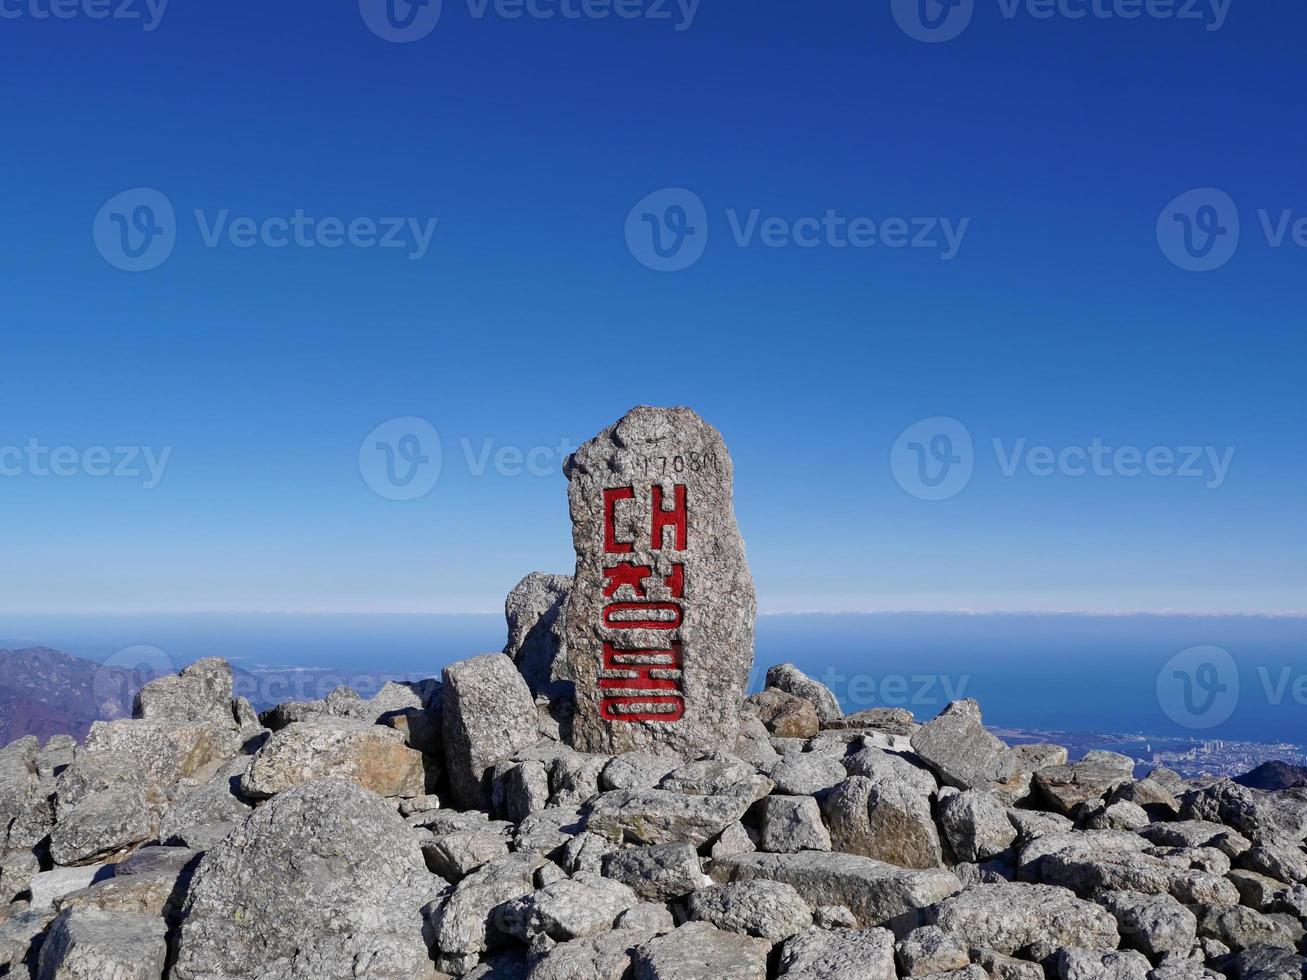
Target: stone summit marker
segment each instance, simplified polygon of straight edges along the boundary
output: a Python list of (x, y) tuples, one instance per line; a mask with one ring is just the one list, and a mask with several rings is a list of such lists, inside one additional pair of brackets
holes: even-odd
[(565, 616), (564, 649), (568, 672), (576, 687), (572, 742), (578, 750), (611, 754), (641, 749), (686, 755), (733, 749), (739, 723), (739, 709), (753, 663), (756, 596), (732, 505), (732, 464), (721, 435), (690, 409), (640, 406), (581, 447), (567, 462), (568, 492), (577, 564)]

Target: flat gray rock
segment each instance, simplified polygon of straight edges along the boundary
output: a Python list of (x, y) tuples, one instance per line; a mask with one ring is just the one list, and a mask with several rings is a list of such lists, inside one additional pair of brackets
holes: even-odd
[(756, 598), (732, 504), (732, 464), (720, 434), (689, 409), (640, 406), (581, 447), (565, 464), (577, 566), (564, 616), (568, 675), (576, 687), (572, 742), (579, 750), (609, 754), (652, 747), (689, 757), (735, 745), (739, 708), (753, 663)]
[(963, 861), (983, 861), (1002, 853), (1016, 841), (1017, 833), (1008, 818), (1006, 808), (991, 794), (976, 790), (970, 790), (941, 797), (939, 804), (939, 823), (957, 858)]
[(602, 794), (592, 803), (585, 829), (619, 843), (648, 844), (687, 842), (697, 847), (709, 840), (742, 817), (752, 801), (748, 797), (687, 795), (663, 790), (650, 790), (642, 792), (618, 791)]
[(920, 910), (942, 901), (960, 890), (962, 884), (953, 873), (944, 869), (914, 870), (899, 868), (866, 857), (830, 852), (807, 851), (794, 854), (755, 853), (731, 856), (713, 863), (709, 874), (719, 883), (760, 879), (785, 882), (793, 886), (811, 906), (841, 904), (851, 910), (862, 927), (880, 926), (900, 920), (916, 920)]
[(167, 953), (163, 918), (140, 914), (107, 914), (99, 911), (75, 909), (64, 912), (53, 922), (41, 950), (36, 980), (159, 980), (163, 976)]
[(815, 798), (808, 796), (770, 796), (758, 802), (751, 812), (759, 827), (757, 845), (759, 850), (783, 853), (792, 853), (804, 850), (828, 851), (832, 849), (831, 837), (823, 822), (821, 810)]
[(708, 884), (710, 880), (704, 875), (698, 854), (692, 845), (685, 843), (670, 843), (643, 847), (627, 848), (609, 853), (602, 859), (602, 874), (632, 887), (640, 897), (650, 902), (663, 902), (684, 897)]
[(767, 958), (772, 946), (770, 942), (720, 930), (705, 922), (690, 922), (663, 936), (651, 940), (637, 947), (634, 954), (634, 975), (637, 980), (767, 980)]
[(325, 719), (315, 722), (294, 723), (273, 734), (258, 751), (241, 779), (241, 791), (251, 798), (268, 798), (296, 786), (323, 779), (345, 779), (383, 797), (416, 797), (425, 794), (425, 772), (422, 754), (407, 746), (401, 734), (393, 728), (346, 719)]
[(780, 948), (778, 977), (784, 980), (895, 980), (893, 933), (885, 929), (842, 929), (834, 930), (812, 929), (789, 940)]
[(779, 942), (806, 930), (812, 926), (813, 918), (809, 905), (792, 886), (781, 882), (758, 879), (705, 888), (695, 892), (688, 898), (687, 907), (691, 919), (708, 922), (720, 929)]
[(975, 886), (943, 901), (929, 911), (930, 922), (970, 948), (989, 949), (1008, 955), (1032, 948), (1031, 958), (1038, 962), (1064, 947), (1098, 950), (1115, 950), (1120, 940), (1116, 921), (1107, 910), (1078, 898), (1069, 890), (1045, 885), (1010, 883)]

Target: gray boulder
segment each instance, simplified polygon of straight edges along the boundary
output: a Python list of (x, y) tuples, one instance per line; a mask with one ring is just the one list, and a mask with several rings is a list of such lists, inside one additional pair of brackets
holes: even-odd
[(944, 783), (962, 789), (992, 789), (1015, 778), (1019, 771), (1013, 751), (984, 728), (979, 705), (972, 699), (953, 701), (935, 718), (911, 736), (912, 750)]
[(895, 945), (896, 957), (904, 975), (911, 977), (925, 976), (965, 969), (970, 965), (970, 957), (965, 946), (936, 926), (923, 926), (913, 930)]
[(241, 792), (252, 798), (268, 798), (304, 783), (327, 779), (345, 779), (383, 797), (418, 797), (425, 793), (425, 771), (422, 754), (407, 746), (401, 734), (392, 728), (348, 719), (323, 719), (316, 722), (295, 723), (273, 734), (257, 752), (241, 779)]
[(1193, 912), (1168, 895), (1147, 895), (1135, 892), (1104, 892), (1099, 901), (1116, 919), (1122, 944), (1154, 958), (1169, 954), (1183, 954), (1193, 947), (1197, 937), (1197, 920)]
[(779, 942), (810, 928), (813, 922), (812, 912), (808, 904), (793, 887), (785, 883), (765, 880), (752, 880), (701, 889), (690, 896), (687, 905), (690, 919), (708, 922), (720, 929)]
[(996, 856), (1012, 845), (1017, 837), (1017, 832), (1008, 819), (1006, 808), (991, 794), (977, 790), (970, 790), (940, 797), (939, 805), (939, 822), (957, 858), (963, 861), (983, 861)]
[(642, 792), (620, 791), (601, 794), (591, 805), (585, 828), (618, 843), (651, 844), (687, 842), (697, 847), (709, 840), (743, 816), (752, 801), (748, 797), (687, 795), (663, 790), (651, 790)]
[(1151, 965), (1147, 959), (1138, 952), (1131, 951), (1105, 952), (1101, 950), (1068, 948), (1060, 951), (1057, 956), (1056, 965), (1059, 980), (1147, 980)]
[(1106, 751), (1091, 751), (1081, 760), (1073, 764), (1043, 768), (1034, 774), (1034, 787), (1041, 799), (1051, 810), (1072, 817), (1076, 808), (1086, 803), (1100, 801), (1114, 790), (1132, 781), (1135, 761), (1125, 755)]
[(164, 974), (167, 951), (164, 921), (158, 917), (142, 914), (108, 914), (95, 910), (72, 909), (63, 913), (54, 921), (41, 948), (36, 980), (161, 980)]
[(705, 922), (690, 922), (671, 932), (648, 941), (636, 948), (633, 959), (635, 980), (767, 980), (767, 957), (772, 944), (767, 941), (721, 930)]
[(622, 790), (643, 790), (655, 788), (663, 778), (681, 766), (681, 761), (678, 757), (637, 751), (631, 751), (614, 756), (604, 767), (600, 776), (600, 788), (605, 791)]
[(448, 972), (465, 973), (492, 944), (505, 938), (494, 917), (494, 910), (506, 902), (535, 892), (534, 875), (547, 861), (537, 853), (521, 852), (490, 862), (460, 881), (453, 892), (428, 906), (425, 911), (430, 925), (430, 936), (438, 953), (436, 961), (438, 967)]
[(770, 734), (777, 737), (806, 739), (815, 736), (820, 729), (820, 722), (816, 709), (810, 701), (778, 690), (769, 688), (758, 694), (752, 695), (745, 700), (746, 708), (756, 714)]
[(841, 929), (832, 931), (813, 929), (787, 940), (782, 946), (778, 960), (779, 978), (789, 980), (895, 980), (893, 933), (883, 929)]
[(809, 677), (793, 664), (785, 663), (769, 668), (766, 675), (765, 685), (803, 699), (811, 703), (821, 723), (826, 724), (836, 722), (843, 718), (844, 714), (834, 693), (825, 685)]
[[(609, 754), (653, 747), (688, 758), (734, 745), (739, 724), (739, 707), (753, 663), (756, 598), (732, 504), (732, 464), (720, 434), (689, 409), (640, 406), (581, 447), (565, 464), (577, 568), (564, 615), (568, 675), (576, 685), (572, 741), (579, 750)], [(644, 666), (631, 667), (620, 651), (668, 650), (668, 654), (635, 656)], [(601, 677), (628, 682), (620, 687), (600, 686)], [(648, 673), (661, 665), (661, 679)]]
[(636, 893), (622, 882), (587, 872), (580, 872), (573, 878), (556, 881), (525, 896), (510, 900), (495, 910), (494, 915), (499, 929), (526, 943), (531, 943), (541, 936), (558, 943), (611, 931), (618, 916), (640, 903)]
[(296, 980), (328, 976), (398, 979), (424, 975), (429, 969), (428, 951), (422, 939), (422, 908), (435, 897), (442, 882), (428, 873), (416, 840), (393, 807), (374, 794), (344, 780), (326, 780), (289, 789), (255, 811), (229, 838), (204, 856), (191, 881), (172, 980)]
[(530, 691), (510, 659), (502, 654), (485, 654), (449, 665), (443, 669), (443, 734), (449, 780), (455, 801), (463, 808), (488, 808), (490, 801), (490, 790), (486, 772), (499, 760), (508, 758), (538, 741), (539, 731), (535, 703)]
[(763, 879), (784, 882), (793, 886), (810, 906), (841, 904), (851, 910), (860, 926), (867, 927), (916, 920), (920, 910), (942, 901), (960, 890), (962, 884), (955, 875), (943, 869), (919, 870), (903, 869), (865, 857), (831, 852), (804, 851), (796, 854), (759, 853), (735, 855), (714, 862), (709, 872), (717, 883)]
[(810, 796), (829, 790), (845, 779), (847, 775), (846, 769), (838, 760), (820, 754), (799, 752), (785, 755), (767, 770), (767, 774), (774, 784), (774, 792), (785, 795)]
[(1011, 956), (1030, 948), (1032, 960), (1041, 961), (1063, 947), (1097, 950), (1115, 950), (1120, 942), (1115, 918), (1102, 907), (1078, 899), (1070, 890), (1044, 885), (1007, 883), (975, 886), (941, 902), (928, 913), (930, 922), (970, 948), (987, 949)]
[(863, 776), (851, 776), (832, 791), (823, 803), (823, 811), (835, 850), (870, 857), (903, 867), (916, 868), (939, 867), (942, 863), (942, 851), (938, 832), (932, 816), (929, 798), (919, 793), (915, 787), (887, 781), (877, 782)]
[(670, 843), (643, 847), (628, 848), (611, 852), (602, 859), (602, 873), (633, 888), (642, 899), (651, 902), (664, 902), (684, 897), (708, 884), (710, 880), (703, 873), (699, 857), (694, 847), (686, 843)]
[(533, 572), (522, 579), (508, 594), (504, 605), (509, 637), (503, 653), (512, 659), (533, 694), (554, 699), (567, 696), (567, 686), (560, 669), (563, 665), (558, 661), (564, 632), (563, 612), (572, 583), (572, 576)]
[(758, 850), (782, 853), (792, 853), (804, 850), (828, 851), (832, 849), (831, 837), (823, 823), (821, 810), (815, 798), (808, 796), (770, 796), (759, 801), (751, 811), (751, 815), (757, 822), (759, 830), (757, 844)]
[(732, 756), (719, 754), (680, 766), (662, 778), (657, 788), (683, 794), (702, 795), (728, 795), (745, 797), (752, 801), (760, 799), (768, 795), (774, 787), (774, 781), (761, 774), (751, 765)]

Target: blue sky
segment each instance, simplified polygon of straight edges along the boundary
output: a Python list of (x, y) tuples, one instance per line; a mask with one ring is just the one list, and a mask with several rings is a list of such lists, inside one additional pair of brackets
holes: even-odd
[[(96, 0), (77, 0), (68, 19), (44, 17), (49, 0), (4, 0), (0, 28), (6, 151), (0, 158), (1, 485), (7, 560), (0, 568), (0, 612), (251, 610), (486, 611), (528, 570), (572, 566), (560, 446), (577, 445), (637, 403), (690, 404), (723, 431), (736, 461), (737, 505), (763, 609), (1307, 612), (1302, 285), (1307, 258), (1291, 223), (1307, 215), (1300, 63), (1307, 8), (1288, 0), (1232, 4), (1221, 22), (1143, 17), (1038, 15), (1011, 0), (980, 0), (958, 38), (926, 44), (900, 29), (887, 2), (810, 5), (712, 0), (662, 18), (507, 18), (448, 0), (428, 37), (392, 44), (369, 29), (357, 5), (169, 4), (156, 23), (89, 16)], [(431, 492), (408, 502), (375, 492), (360, 471), (359, 446), (387, 419), (424, 418), (440, 437), (442, 468)], [(1192, 272), (1169, 260), (1156, 229), (1181, 227), (1168, 202), (1202, 187), (1228, 194), (1241, 228), (1238, 248), (1219, 269)], [(670, 187), (694, 192), (648, 205), (669, 230), (672, 202), (702, 203), (703, 255), (678, 272), (648, 268), (649, 249), (623, 233), (636, 202)], [(154, 269), (131, 273), (113, 265), (113, 213), (134, 222), (137, 187), (159, 192), (174, 210), (172, 252)], [(970, 480), (946, 500), (913, 495), (911, 466), (959, 451), (958, 428), (901, 432), (935, 417), (957, 420), (973, 443)], [(403, 219), (398, 248), (329, 243), (351, 222)], [(884, 235), (868, 247), (838, 247), (817, 228), (828, 213)], [(314, 221), (316, 247), (277, 246), (297, 212)], [(48, 475), (32, 445), (76, 450), (67, 476)], [(1094, 444), (1111, 448), (1107, 475), (1072, 475)], [(1174, 461), (1145, 471), (1131, 461), (1160, 446)], [(97, 477), (100, 446), (130, 475)], [(924, 247), (892, 247), (896, 218)], [(514, 474), (514, 450), (547, 475)], [(1224, 197), (1209, 211), (1229, 230)], [(931, 247), (949, 226), (957, 248)], [(144, 450), (163, 466), (153, 487)]]

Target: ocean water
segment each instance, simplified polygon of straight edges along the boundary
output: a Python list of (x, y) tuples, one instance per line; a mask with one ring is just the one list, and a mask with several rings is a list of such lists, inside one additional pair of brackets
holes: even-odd
[[(789, 661), (833, 687), (847, 711), (876, 706), (904, 706), (921, 718), (931, 717), (955, 696), (979, 699), (989, 725), (1074, 732), (1125, 732), (1245, 741), (1307, 743), (1307, 619), (1262, 617), (908, 614), (812, 614), (760, 616), (753, 688), (760, 688), (766, 665)], [(365, 689), (391, 677), (434, 676), (449, 661), (503, 647), (505, 625), (498, 615), (210, 615), (129, 617), (0, 617), (0, 647), (44, 645), (99, 662), (148, 658), (174, 669), (205, 656), (224, 656), (255, 676), (280, 675), (287, 696), (319, 696), (339, 681)], [(290, 678), (301, 669), (314, 668), (316, 689), (295, 688)], [(272, 700), (284, 692), (270, 688), (261, 700)], [(1201, 652), (1173, 659), (1196, 646)]]

